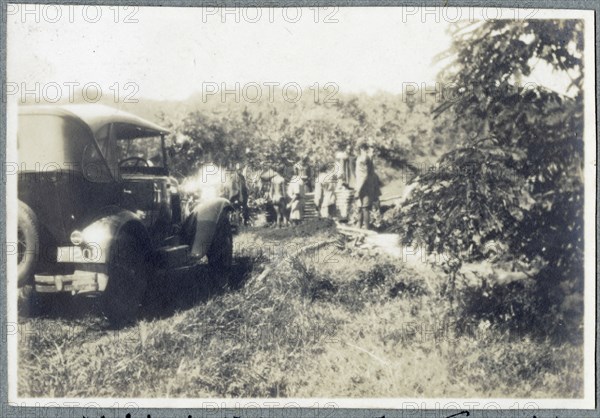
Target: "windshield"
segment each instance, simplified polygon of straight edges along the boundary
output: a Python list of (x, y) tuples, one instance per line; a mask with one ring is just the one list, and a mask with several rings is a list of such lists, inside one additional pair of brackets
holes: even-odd
[(119, 166), (123, 172), (149, 171), (145, 168), (165, 168), (165, 162), (163, 156), (162, 139), (159, 135), (154, 137), (148, 137), (128, 139), (117, 139), (117, 155)]

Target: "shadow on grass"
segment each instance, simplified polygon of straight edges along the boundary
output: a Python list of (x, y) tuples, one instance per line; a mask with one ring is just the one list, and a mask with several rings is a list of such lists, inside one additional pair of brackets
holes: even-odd
[[(158, 274), (148, 287), (144, 303), (140, 311), (140, 318), (149, 320), (166, 318), (179, 311), (189, 309), (212, 298), (224, 293), (241, 289), (249, 278), (251, 273), (260, 261), (251, 257), (237, 257), (229, 274), (229, 284), (225, 286), (216, 285), (221, 277), (218, 272), (213, 272), (207, 265), (203, 264)], [(35, 294), (25, 299), (19, 300), (19, 313), (22, 318), (31, 318), (35, 317), (76, 321), (86, 318), (96, 320), (102, 320), (103, 316), (99, 297), (80, 296), (72, 296), (68, 294)]]
[(149, 287), (145, 304), (142, 309), (142, 317), (146, 319), (156, 319), (172, 316), (175, 312), (188, 309), (224, 293), (241, 289), (248, 279), (256, 264), (256, 260), (250, 257), (239, 257), (234, 259), (234, 263), (229, 273), (228, 285), (217, 285), (225, 280), (221, 272), (213, 271), (206, 265), (200, 265), (158, 276), (153, 285)]
[(58, 319), (70, 320), (74, 321), (95, 316), (100, 312), (97, 298), (86, 296), (72, 296), (68, 293), (47, 294), (39, 293), (40, 294), (32, 293), (25, 298), (19, 298), (18, 305), (18, 311), (20, 319), (25, 318), (35, 318)]

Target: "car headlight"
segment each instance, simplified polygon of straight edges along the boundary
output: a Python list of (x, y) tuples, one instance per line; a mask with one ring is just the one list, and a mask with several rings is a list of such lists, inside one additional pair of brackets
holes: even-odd
[(78, 230), (75, 230), (71, 233), (70, 238), (72, 244), (77, 246), (83, 243), (83, 236), (82, 232)]

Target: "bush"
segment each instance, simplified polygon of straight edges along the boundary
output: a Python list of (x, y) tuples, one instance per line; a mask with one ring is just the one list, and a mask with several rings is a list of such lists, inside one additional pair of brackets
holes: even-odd
[(561, 280), (558, 272), (549, 267), (545, 267), (536, 276), (535, 280), (527, 281), (519, 281), (503, 284), (484, 280), (481, 286), (470, 286), (462, 288), (456, 311), (458, 332), (470, 334), (482, 324), (487, 324), (503, 333), (511, 333), (519, 337), (527, 335), (537, 340), (551, 339), (556, 343), (567, 341), (581, 344), (583, 335), (583, 293), (566, 293), (560, 286)]

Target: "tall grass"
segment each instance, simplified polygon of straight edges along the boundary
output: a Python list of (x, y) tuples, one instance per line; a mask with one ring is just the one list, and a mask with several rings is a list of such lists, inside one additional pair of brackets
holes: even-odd
[[(253, 230), (236, 237), (238, 267), (237, 282), (225, 292), (209, 295), (192, 303), (179, 303), (190, 291), (190, 282), (178, 294), (176, 281), (169, 302), (176, 307), (163, 315), (148, 316), (133, 327), (116, 331), (104, 328), (94, 315), (80, 319), (61, 317), (33, 319), (23, 323), (19, 354), (19, 394), (25, 396), (213, 397), (418, 397), (448, 396), (471, 397), (577, 397), (582, 395), (582, 351), (580, 345), (564, 342), (560, 344), (513, 334), (482, 321), (470, 333), (456, 331), (457, 318), (447, 303), (427, 285), (427, 280), (444, 279), (429, 270), (417, 271), (396, 260), (327, 247), (315, 253), (292, 258), (288, 249), (331, 238), (329, 229), (322, 228), (309, 237), (298, 233), (287, 239), (282, 235)], [(280, 264), (261, 280), (256, 280), (266, 266)], [(206, 280), (199, 276), (187, 280)]]

